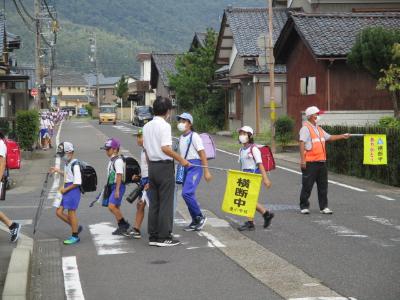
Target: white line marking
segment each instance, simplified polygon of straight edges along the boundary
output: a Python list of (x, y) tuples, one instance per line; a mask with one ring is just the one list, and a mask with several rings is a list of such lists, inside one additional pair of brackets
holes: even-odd
[(197, 232), (199, 236), (202, 236), (207, 238), (209, 242), (209, 247), (216, 247), (218, 248), (227, 247), (219, 241), (216, 237), (209, 233), (204, 231), (200, 231), (198, 232)]
[[(56, 172), (53, 176), (54, 178), (53, 183), (48, 193), (48, 200), (54, 200), (57, 194), (59, 188), (60, 180), (60, 175), (57, 173)], [(60, 135), (63, 123), (63, 120), (60, 124), (56, 137), (56, 146), (58, 146), (60, 142)], [(55, 160), (55, 166), (56, 168), (60, 168), (61, 160), (59, 156), (57, 156)]]
[(302, 298), (290, 298), (287, 300), (357, 300), (356, 298), (350, 297), (306, 297)]
[(20, 220), (12, 220), (15, 222), (20, 224), (21, 225), (31, 225), (32, 223), (32, 219), (24, 219)]
[[(340, 186), (346, 188), (354, 190), (360, 192), (366, 192), (366, 190), (348, 185), (337, 182), (332, 180), (328, 180), (329, 183)], [(298, 171), (288, 168), (280, 166), (276, 166), (277, 168), (293, 173), (301, 175), (303, 174), (299, 171)], [(238, 154), (234, 154), (230, 152), (223, 150), (217, 148), (217, 151), (236, 157), (240, 156)]]
[(392, 222), (387, 219), (378, 217), (376, 216), (366, 216), (364, 217), (372, 221), (380, 224), (386, 226), (393, 227), (398, 230), (400, 230), (400, 226), (398, 225), (393, 224)]
[(96, 249), (98, 255), (111, 255), (131, 253), (135, 252), (130, 243), (128, 243), (129, 240), (125, 237), (116, 235), (112, 235), (112, 233), (115, 229), (114, 225), (108, 222), (104, 222), (102, 223), (89, 225), (90, 232), (91, 232)]
[(75, 256), (71, 256), (69, 257), (62, 257), (62, 266), (64, 277), (65, 294), (67, 300), (85, 300), (83, 293), (80, 280), (79, 272)]
[(340, 186), (346, 188), (354, 190), (360, 192), (366, 192), (366, 190), (359, 188), (344, 184), (337, 182), (336, 181), (328, 180), (329, 183)]
[(397, 200), (384, 195), (375, 195), (378, 197), (385, 200), (391, 201), (395, 201)]
[(280, 166), (276, 166), (277, 168), (293, 173), (301, 175), (303, 174), (299, 171), (297, 171), (284, 167)]

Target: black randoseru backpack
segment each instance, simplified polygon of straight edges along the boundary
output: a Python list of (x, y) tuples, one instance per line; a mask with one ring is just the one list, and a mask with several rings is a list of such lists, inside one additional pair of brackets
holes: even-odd
[(137, 160), (132, 157), (126, 157), (122, 156), (123, 159), (125, 164), (125, 178), (124, 183), (126, 184), (133, 183), (132, 177), (135, 175), (139, 176), (141, 174), (141, 170), (140, 165)]
[(76, 161), (72, 164), (71, 168), (73, 173), (74, 165), (79, 164), (80, 169), (81, 173), (82, 183), (80, 187), (80, 190), (82, 194), (86, 193), (87, 192), (93, 192), (97, 190), (97, 175), (95, 169), (91, 166), (85, 162)]

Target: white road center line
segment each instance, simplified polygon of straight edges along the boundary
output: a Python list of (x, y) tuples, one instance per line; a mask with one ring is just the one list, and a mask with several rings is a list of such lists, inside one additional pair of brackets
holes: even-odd
[[(346, 184), (340, 183), (332, 180), (328, 180), (329, 183), (339, 186), (356, 191), (361, 192), (366, 192), (366, 190), (348, 185)], [(277, 166), (277, 168), (293, 173), (301, 175), (303, 174), (299, 171), (284, 167), (280, 166)], [(239, 155), (217, 148), (216, 150), (220, 152), (231, 156), (238, 157), (239, 157)]]
[(62, 257), (62, 266), (64, 277), (65, 294), (67, 300), (85, 300), (83, 293), (80, 280), (79, 272), (76, 259), (74, 255), (69, 257)]
[[(348, 185), (337, 182), (332, 180), (328, 180), (329, 183), (346, 188), (360, 192), (366, 192), (366, 190)], [(298, 171), (288, 168), (280, 166), (276, 166), (277, 168), (293, 173), (301, 175), (303, 174), (299, 171)], [(235, 157), (239, 157), (239, 155), (224, 150), (218, 149), (216, 150)]]
[(345, 297), (307, 297), (303, 298), (290, 298), (287, 300), (357, 300), (356, 298), (350, 297), (349, 298)]
[(89, 225), (90, 232), (91, 232), (96, 249), (98, 255), (111, 255), (131, 253), (135, 252), (132, 246), (127, 238), (123, 236), (116, 235), (112, 235), (112, 233), (115, 229), (115, 227), (112, 223), (106, 222), (101, 223)]
[(384, 195), (375, 195), (378, 197), (385, 200), (390, 201), (395, 201), (397, 200)]

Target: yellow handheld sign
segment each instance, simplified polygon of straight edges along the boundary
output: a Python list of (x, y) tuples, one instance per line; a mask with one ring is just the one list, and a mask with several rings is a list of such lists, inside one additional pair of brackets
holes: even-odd
[(382, 134), (369, 134), (364, 136), (364, 159), (363, 163), (366, 165), (387, 165), (387, 146), (386, 135)]
[(232, 214), (246, 217), (253, 218), (256, 210), (256, 203), (257, 205), (260, 190), (262, 177), (260, 174), (250, 173), (243, 172), (234, 170), (229, 170), (228, 175), (225, 193), (222, 205), (222, 211)]

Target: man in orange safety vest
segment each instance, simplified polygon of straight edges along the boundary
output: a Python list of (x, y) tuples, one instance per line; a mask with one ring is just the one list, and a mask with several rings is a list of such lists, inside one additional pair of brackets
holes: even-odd
[(317, 183), (319, 205), (321, 214), (332, 214), (333, 212), (328, 207), (328, 201), (327, 197), (328, 187), (328, 173), (326, 163), (327, 158), (326, 151), (326, 142), (330, 142), (349, 138), (351, 134), (334, 135), (330, 135), (323, 130), (318, 124), (322, 112), (315, 106), (312, 106), (306, 109), (305, 113), (307, 120), (304, 124), (299, 133), (300, 157), (300, 161), (302, 173), (302, 188), (300, 198), (300, 212), (303, 214), (309, 214), (309, 198), (311, 194), (314, 183)]

